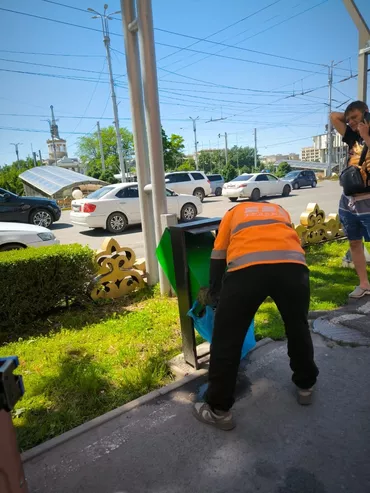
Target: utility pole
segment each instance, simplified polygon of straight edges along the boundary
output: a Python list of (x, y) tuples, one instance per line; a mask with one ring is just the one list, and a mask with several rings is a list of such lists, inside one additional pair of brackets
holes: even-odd
[(200, 119), (199, 118), (199, 116), (195, 118), (189, 117), (192, 120), (193, 124), (194, 139), (195, 151), (195, 160), (196, 170), (200, 169), (199, 168), (198, 161), (198, 149), (197, 145), (198, 145), (197, 137), (196, 124), (196, 120)]
[(328, 87), (329, 87), (328, 111), (327, 139), (327, 176), (330, 177), (332, 173), (332, 143), (333, 145), (332, 138), (332, 125), (331, 121), (332, 103), (332, 95), (333, 73), (333, 60), (329, 67)]
[(365, 102), (367, 98), (367, 81), (368, 61), (368, 57), (370, 53), (370, 30), (356, 5), (354, 0), (343, 0), (345, 6), (358, 30), (359, 40), (358, 65), (358, 99)]
[[(224, 153), (225, 151), (225, 163), (227, 167), (228, 161), (228, 145), (227, 138), (227, 134), (225, 131), (224, 135), (225, 143)], [(218, 134), (218, 137), (221, 138), (221, 134)]]
[(104, 13), (101, 14), (89, 7), (88, 11), (97, 14), (92, 17), (93, 19), (100, 18), (102, 23), (103, 39), (106, 50), (107, 60), (109, 75), (114, 118), (114, 123), (116, 132), (117, 146), (117, 150), (119, 159), (121, 174), (121, 181), (126, 182), (125, 166), (123, 154), (122, 141), (120, 131), (118, 110), (115, 91), (110, 49), (110, 41), (108, 20), (112, 20), (111, 15), (119, 14), (121, 11), (114, 12), (110, 14), (106, 13), (108, 5), (104, 3)]
[[(153, 17), (151, 0), (141, 0), (137, 2), (139, 31), (139, 39), (144, 96), (145, 112), (148, 138), (149, 156), (151, 175), (151, 182), (153, 186), (153, 206), (156, 243), (159, 244), (163, 231), (161, 215), (167, 214), (167, 204), (162, 141), (158, 86), (154, 38)], [(161, 294), (166, 294), (168, 281), (162, 269), (160, 267), (159, 275), (161, 290)]]
[(150, 184), (150, 175), (149, 152), (145, 121), (145, 116), (138, 40), (138, 25), (135, 6), (135, 0), (121, 0), (122, 17), (125, 45), (127, 76), (129, 89), (136, 164), (136, 169), (138, 182), (140, 207), (142, 227), (144, 243), (144, 252), (146, 263), (146, 269), (148, 277), (147, 281), (149, 285), (153, 285), (159, 282), (159, 270), (155, 252), (156, 248), (152, 194), (145, 191), (145, 187)]
[(19, 145), (22, 145), (22, 143), (11, 143), (11, 146), (12, 144), (15, 148), (15, 150), (18, 166), (19, 164)]
[(41, 150), (37, 151), (39, 152), (40, 164), (40, 165), (44, 164), (42, 162), (42, 157)]
[(258, 129), (254, 128), (254, 169), (255, 173), (257, 170), (257, 130)]
[(97, 132), (99, 144), (101, 159), (102, 172), (103, 171), (105, 171), (105, 159), (104, 155), (102, 139), (101, 135), (100, 124), (98, 120), (97, 125)]

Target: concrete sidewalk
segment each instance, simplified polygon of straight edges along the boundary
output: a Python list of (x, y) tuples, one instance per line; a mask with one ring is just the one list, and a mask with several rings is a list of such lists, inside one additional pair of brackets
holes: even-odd
[(27, 462), (25, 466), (31, 493), (206, 493), (247, 493), (256, 491), (260, 493), (365, 493), (370, 491), (370, 392), (369, 388), (370, 364), (370, 347), (344, 347), (314, 334), (316, 357), (320, 372), (314, 404), (308, 408), (297, 405), (286, 352), (286, 342), (272, 342), (254, 351), (240, 373), (239, 398), (234, 408), (238, 428), (230, 432), (225, 432), (203, 425), (194, 419), (191, 413), (192, 404), (205, 382), (204, 376), (167, 395), (136, 408)]

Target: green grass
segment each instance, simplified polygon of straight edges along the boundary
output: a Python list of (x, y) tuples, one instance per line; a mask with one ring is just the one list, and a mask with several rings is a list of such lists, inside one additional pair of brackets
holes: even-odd
[[(56, 311), (43, 321), (38, 321), (12, 335), (0, 332), (0, 356), (18, 355), (21, 363), (20, 372), (24, 378), (26, 394), (16, 407), (14, 420), (21, 449), (25, 450), (64, 432), (169, 382), (172, 379), (166, 362), (182, 350), (176, 299), (161, 298), (156, 288), (144, 290), (130, 297)], [(349, 292), (358, 283), (355, 271), (341, 268), (341, 261), (347, 249), (347, 242), (337, 242), (309, 248), (307, 256), (311, 271), (311, 310), (332, 309), (345, 303)], [(257, 340), (263, 337), (278, 339), (284, 338), (283, 324), (274, 303), (266, 301), (260, 309), (255, 319)]]

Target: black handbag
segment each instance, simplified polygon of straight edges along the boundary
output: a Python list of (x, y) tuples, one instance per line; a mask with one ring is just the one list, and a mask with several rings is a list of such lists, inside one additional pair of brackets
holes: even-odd
[(361, 168), (365, 160), (368, 149), (367, 145), (365, 144), (362, 151), (358, 165), (358, 166), (349, 165), (343, 170), (340, 176), (340, 184), (343, 188), (343, 191), (346, 196), (351, 196), (357, 194), (363, 193), (368, 191), (368, 183), (369, 176), (367, 172), (367, 179), (365, 183), (361, 174)]

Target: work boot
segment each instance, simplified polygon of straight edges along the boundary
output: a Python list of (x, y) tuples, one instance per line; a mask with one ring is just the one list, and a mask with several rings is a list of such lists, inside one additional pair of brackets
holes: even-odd
[(219, 410), (212, 411), (211, 407), (206, 403), (200, 402), (195, 404), (193, 409), (193, 413), (196, 418), (203, 423), (211, 425), (223, 430), (227, 431), (231, 430), (235, 428), (235, 424), (231, 411), (217, 411)]
[(298, 388), (298, 394), (297, 399), (299, 404), (302, 405), (310, 405), (312, 402), (313, 388), (306, 389), (302, 389)]

